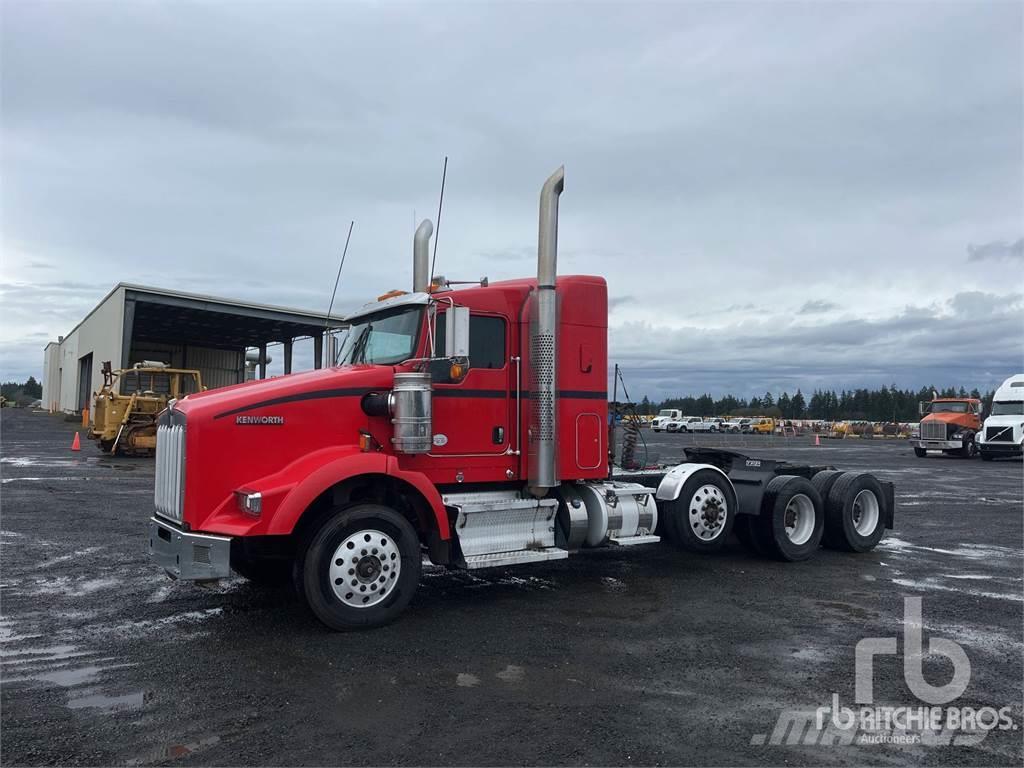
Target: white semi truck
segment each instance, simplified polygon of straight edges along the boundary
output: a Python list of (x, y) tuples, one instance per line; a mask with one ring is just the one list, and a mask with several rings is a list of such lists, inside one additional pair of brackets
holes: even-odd
[(1024, 374), (1016, 374), (1003, 382), (994, 395), (991, 411), (975, 438), (982, 460), (989, 461), (1001, 456), (1024, 456)]

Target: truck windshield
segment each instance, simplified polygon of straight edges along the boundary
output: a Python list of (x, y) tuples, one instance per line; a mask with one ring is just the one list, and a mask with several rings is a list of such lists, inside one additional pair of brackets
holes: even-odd
[(423, 307), (419, 306), (398, 308), (359, 318), (354, 321), (344, 342), (339, 357), (338, 364), (395, 364), (411, 358), (415, 351), (422, 322)]
[(1024, 415), (1024, 401), (1019, 400), (1017, 401), (995, 401), (992, 405), (991, 415), (995, 416), (1006, 415)]
[(927, 412), (930, 413), (967, 413), (969, 405), (965, 402), (933, 402), (929, 404)]
[(669, 417), (673, 416), (674, 412), (671, 410), (661, 410), (658, 414), (659, 417)]

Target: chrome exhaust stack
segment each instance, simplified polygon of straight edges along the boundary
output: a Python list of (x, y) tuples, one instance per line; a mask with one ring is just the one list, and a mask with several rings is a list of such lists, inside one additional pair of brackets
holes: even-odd
[(534, 496), (543, 497), (550, 489), (559, 486), (556, 463), (557, 415), (557, 300), (556, 286), (557, 266), (557, 238), (559, 197), (564, 189), (564, 165), (548, 178), (541, 191), (539, 216), (537, 293), (534, 298), (530, 335), (530, 373), (529, 465), (528, 469), (529, 489)]
[(433, 233), (433, 225), (429, 219), (424, 219), (417, 228), (414, 237), (413, 253), (414, 257), (413, 274), (413, 292), (429, 292), (431, 278), (430, 273), (430, 239)]

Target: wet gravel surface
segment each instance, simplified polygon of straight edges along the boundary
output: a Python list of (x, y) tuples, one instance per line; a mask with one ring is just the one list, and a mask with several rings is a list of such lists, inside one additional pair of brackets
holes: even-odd
[[(814, 448), (804, 439), (644, 435), (663, 461), (678, 457), (687, 443), (724, 443), (756, 454), (872, 471), (897, 483), (897, 526), (873, 553), (852, 555), (823, 550), (809, 562), (790, 565), (755, 559), (735, 541), (718, 557), (694, 557), (660, 546), (590, 553), (557, 563), (473, 574), (426, 570), (415, 602), (399, 622), (377, 631), (339, 635), (325, 631), (287, 591), (261, 589), (235, 578), (212, 590), (170, 582), (147, 561), (146, 549), (153, 469), (151, 459), (105, 459), (88, 443), (78, 455), (68, 451), (75, 426), (45, 414), (6, 409), (0, 415), (2, 454), (0, 501), (0, 695), (2, 764), (201, 765), (868, 764), (1022, 764), (1021, 731), (994, 732), (977, 746), (772, 745), (770, 736), (783, 710), (827, 706), (834, 692), (848, 704), (854, 698), (854, 647), (861, 638), (901, 635), (904, 596), (923, 596), (925, 637), (945, 637), (962, 644), (971, 662), (972, 679), (958, 706), (1011, 706), (1017, 724), (1023, 722), (1022, 466), (1019, 461), (987, 463), (938, 457), (918, 460), (904, 441), (835, 441)], [(903, 677), (899, 656), (876, 659), (875, 704), (918, 706)], [(953, 668), (940, 657), (927, 656), (924, 673), (936, 686), (949, 680)]]

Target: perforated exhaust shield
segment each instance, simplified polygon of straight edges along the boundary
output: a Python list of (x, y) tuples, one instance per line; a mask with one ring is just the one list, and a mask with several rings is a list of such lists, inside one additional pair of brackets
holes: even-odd
[(530, 318), (529, 383), (530, 402), (529, 435), (529, 483), (531, 488), (542, 489), (552, 488), (558, 486), (555, 451), (557, 432), (556, 415), (557, 399), (556, 383), (557, 327), (557, 295), (554, 287), (541, 287), (532, 298)]

